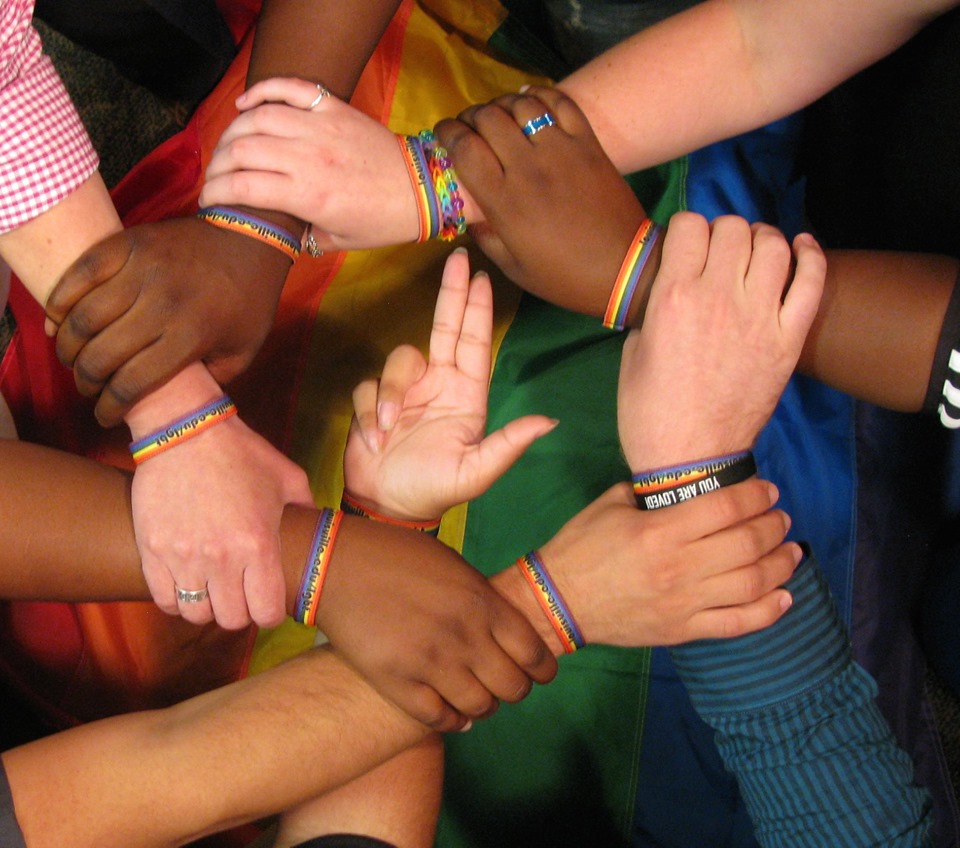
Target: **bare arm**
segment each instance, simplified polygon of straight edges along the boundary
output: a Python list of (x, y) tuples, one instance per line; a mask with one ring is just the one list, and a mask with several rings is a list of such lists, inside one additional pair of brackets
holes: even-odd
[(799, 4), (786, 0), (708, 0), (624, 41), (560, 83), (560, 87), (582, 107), (609, 156), (623, 173), (649, 167), (718, 140), (733, 136), (800, 109), (850, 76), (896, 49), (933, 18), (956, 5), (955, 0), (928, 0), (907, 4), (893, 0), (858, 0), (841, 4), (820, 0)]

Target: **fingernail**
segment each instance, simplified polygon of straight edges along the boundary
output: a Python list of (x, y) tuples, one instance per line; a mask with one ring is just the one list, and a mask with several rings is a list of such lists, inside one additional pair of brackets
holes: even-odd
[(378, 415), (378, 424), (381, 430), (386, 431), (392, 429), (395, 424), (399, 414), (399, 409), (396, 403), (387, 401), (378, 405), (377, 411)]
[(791, 607), (793, 603), (793, 599), (791, 594), (787, 592), (783, 592), (780, 599), (779, 604), (780, 609), (785, 612), (787, 610)]
[(801, 545), (797, 544), (794, 544), (792, 553), (796, 566), (800, 563), (804, 557), (804, 551)]
[(51, 337), (55, 336), (57, 332), (57, 325), (50, 319), (46, 317), (44, 324), (44, 329), (46, 336)]
[(519, 89), (519, 93), (524, 94), (522, 93), (526, 93), (529, 90), (530, 86), (529, 84), (523, 84)]
[(769, 501), (771, 505), (776, 503), (779, 497), (779, 493), (778, 489), (775, 484), (768, 482), (768, 493)]
[(467, 732), (471, 729), (473, 724), (472, 720), (468, 720), (465, 725), (461, 728), (459, 732), (463, 733)]
[(792, 524), (792, 520), (789, 514), (783, 512), (783, 516), (785, 527), (785, 532), (788, 532)]
[(455, 254), (465, 254), (467, 253), (467, 249), (463, 246), (459, 246), (453, 250), (452, 253)]

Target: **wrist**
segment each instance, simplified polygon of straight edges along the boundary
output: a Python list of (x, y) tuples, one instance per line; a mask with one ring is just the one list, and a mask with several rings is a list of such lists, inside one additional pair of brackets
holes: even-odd
[(559, 657), (565, 653), (564, 648), (558, 636), (541, 609), (522, 574), (514, 565), (491, 577), (490, 582), (496, 591), (524, 615), (554, 656)]
[(209, 373), (205, 366), (195, 362), (185, 368), (165, 384), (136, 403), (125, 416), (132, 438), (136, 440), (182, 416), (209, 403), (223, 395), (222, 389)]
[(439, 534), (441, 519), (422, 519), (398, 514), (382, 507), (375, 503), (353, 495), (345, 489), (342, 494), (340, 509), (352, 515), (392, 525), (427, 533), (435, 537)]

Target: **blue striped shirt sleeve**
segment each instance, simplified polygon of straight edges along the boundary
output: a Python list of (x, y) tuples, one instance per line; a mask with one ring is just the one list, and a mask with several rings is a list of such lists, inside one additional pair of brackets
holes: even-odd
[(862, 848), (866, 846), (932, 846), (932, 804), (929, 792), (913, 783), (912, 761), (898, 746), (876, 704), (876, 682), (852, 657), (847, 634), (817, 563), (811, 558), (803, 561), (785, 587), (793, 594), (793, 606), (778, 622), (761, 632), (729, 640), (703, 640), (671, 648), (672, 659), (698, 713), (716, 732), (716, 744), (727, 767), (736, 777), (763, 848)]

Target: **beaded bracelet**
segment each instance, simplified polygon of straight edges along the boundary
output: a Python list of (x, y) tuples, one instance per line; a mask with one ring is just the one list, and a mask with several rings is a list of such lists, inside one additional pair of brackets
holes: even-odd
[(196, 217), (216, 227), (248, 236), (278, 249), (292, 260), (296, 260), (301, 252), (300, 240), (287, 231), (263, 219), (223, 206), (203, 207), (196, 213)]
[(538, 551), (533, 551), (517, 559), (516, 564), (531, 587), (537, 600), (559, 638), (565, 653), (572, 653), (585, 645), (585, 641), (569, 609), (548, 574)]
[(684, 502), (693, 498), (742, 481), (756, 474), (757, 468), (752, 451), (743, 452), (673, 467), (664, 468), (631, 475), (637, 506), (644, 510), (654, 510)]
[(632, 299), (636, 293), (643, 270), (662, 231), (661, 227), (649, 219), (644, 219), (634, 237), (623, 261), (614, 284), (603, 319), (603, 326), (609, 329), (621, 331), (625, 328)]
[(227, 394), (145, 437), (130, 444), (129, 448), (134, 461), (137, 465), (197, 435), (215, 425), (221, 423), (237, 413), (237, 408)]
[(463, 211), (464, 206), (455, 172), (445, 149), (439, 145), (433, 132), (424, 129), (418, 136), (397, 136), (417, 201), (419, 222), (418, 243), (433, 238), (449, 241), (466, 232), (467, 226)]
[(439, 535), (441, 519), (418, 522), (391, 517), (378, 512), (362, 504), (345, 491), (342, 494), (340, 509), (344, 512), (352, 515), (370, 519), (378, 522), (402, 527), (426, 533), (434, 537)]
[(332, 555), (335, 541), (340, 527), (343, 512), (325, 507), (319, 514), (310, 550), (296, 598), (293, 618), (300, 623), (314, 627), (320, 598)]

